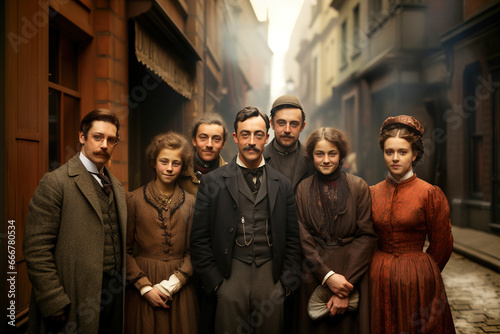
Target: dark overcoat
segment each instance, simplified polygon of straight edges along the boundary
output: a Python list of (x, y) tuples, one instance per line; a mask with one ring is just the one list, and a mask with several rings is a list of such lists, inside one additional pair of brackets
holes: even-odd
[[(43, 318), (51, 315), (65, 307), (69, 307), (68, 321), (65, 332), (98, 333), (103, 268), (104, 240), (105, 235), (101, 210), (92, 175), (86, 169), (77, 154), (61, 167), (44, 175), (30, 202), (23, 244), (23, 250), (32, 287), (28, 332), (33, 333), (45, 333)], [(122, 249), (122, 258), (125, 259), (125, 242), (127, 213), (124, 188), (116, 178), (106, 169), (111, 181), (117, 207), (117, 213), (119, 220)], [(116, 278), (114, 287), (124, 290), (123, 279), (125, 274), (123, 265), (122, 272)]]
[[(295, 193), (300, 182), (304, 179), (313, 174), (314, 174), (315, 170), (314, 166), (310, 160), (303, 153), (304, 148), (299, 140), (297, 143), (297, 147), (295, 156), (296, 158), (293, 164), (294, 172), (291, 180), (292, 186), (294, 193)], [(275, 138), (270, 142), (272, 143), (267, 144), (263, 152), (263, 156), (268, 164), (280, 172), (281, 172), (278, 167), (279, 165), (278, 161), (282, 155), (275, 148)]]
[[(297, 333), (369, 333), (370, 307), (369, 277), (368, 271), (377, 240), (371, 217), (371, 200), (369, 188), (365, 181), (358, 177), (347, 173), (346, 178), (349, 188), (346, 209), (335, 217), (333, 221), (327, 221), (325, 213), (314, 200), (315, 197), (311, 196), (312, 186), (315, 176), (308, 177), (300, 183), (296, 195), (297, 208), (302, 249), (308, 265), (303, 267), (301, 288), (299, 293), (300, 301), (298, 323), (295, 329)], [(307, 314), (307, 305), (310, 297), (315, 288), (321, 284), (326, 274), (332, 270), (342, 275), (358, 290), (360, 297), (358, 310), (313, 322)]]
[[(191, 257), (194, 270), (199, 274), (205, 291), (209, 293), (213, 292), (216, 286), (231, 275), (231, 262), (235, 235), (239, 221), (238, 193), (237, 172), (236, 156), (230, 163), (204, 175), (197, 194), (191, 237)], [(300, 271), (299, 267), (301, 254), (300, 241), (294, 197), (290, 181), (266, 163), (264, 167), (267, 180), (267, 187), (270, 215), (269, 220), (273, 243), (272, 249), (273, 255), (273, 274), (275, 282), (279, 281), (293, 292), (300, 286)]]

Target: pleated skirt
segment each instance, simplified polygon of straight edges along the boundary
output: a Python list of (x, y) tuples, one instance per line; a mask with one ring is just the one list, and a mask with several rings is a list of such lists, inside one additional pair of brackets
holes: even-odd
[(440, 271), (437, 265), (431, 257), (421, 251), (402, 253), (388, 253), (380, 250), (376, 250), (373, 257), (370, 270), (371, 300), (371, 333), (429, 333), (438, 333), (442, 334), (455, 333), (453, 320)]

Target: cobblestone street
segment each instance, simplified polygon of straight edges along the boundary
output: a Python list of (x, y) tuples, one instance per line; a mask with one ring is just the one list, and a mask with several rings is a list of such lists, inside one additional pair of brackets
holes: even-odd
[(452, 312), (457, 333), (467, 334), (478, 333), (500, 333), (500, 274), (475, 263), (460, 255), (453, 253), (442, 274)]

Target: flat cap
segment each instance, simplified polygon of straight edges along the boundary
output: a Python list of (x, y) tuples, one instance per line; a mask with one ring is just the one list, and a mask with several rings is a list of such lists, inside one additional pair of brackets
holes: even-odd
[(297, 97), (296, 97), (292, 95), (283, 95), (276, 99), (272, 105), (271, 114), (273, 116), (274, 112), (285, 107), (294, 107), (299, 109), (303, 111), (302, 105), (301, 104)]

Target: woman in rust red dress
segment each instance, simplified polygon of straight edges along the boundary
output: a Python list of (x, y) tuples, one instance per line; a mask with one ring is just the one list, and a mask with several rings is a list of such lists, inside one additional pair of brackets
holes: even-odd
[[(453, 241), (449, 216), (450, 211), (447, 200), (441, 189), (418, 178), (413, 172), (413, 165), (423, 157), (423, 127), (414, 117), (401, 115), (396, 117), (389, 117), (383, 124), (380, 131), (379, 143), (389, 172), (386, 180), (370, 188), (372, 199), (372, 219), (379, 238), (378, 247), (374, 254), (370, 270), (370, 279), (372, 296), (371, 317), (372, 333), (438, 333), (442, 334), (455, 333), (453, 321), (442, 278), (441, 273), (451, 254)], [(423, 249), (426, 236), (430, 245), (424, 253)]]
[(127, 279), (130, 284), (126, 294), (126, 302), (125, 333), (154, 334), (152, 333), (193, 334), (198, 332), (197, 324), (198, 306), (195, 290), (189, 280), (193, 272), (190, 258), (189, 239), (194, 210), (195, 197), (183, 190), (176, 181), (182, 170), (188, 170), (188, 162), (192, 160), (192, 149), (184, 137), (173, 132), (155, 136), (145, 152), (150, 165), (155, 171), (155, 178), (144, 186), (130, 193), (127, 198), (128, 214), (127, 237)]
[[(358, 177), (342, 171), (343, 162), (347, 154), (347, 141), (341, 132), (333, 128), (320, 128), (311, 134), (306, 145), (306, 154), (314, 163), (317, 172), (300, 183), (296, 193), (296, 200), (302, 250), (305, 257), (300, 292), (300, 308), (296, 329), (298, 333), (342, 333), (346, 334), (369, 333), (370, 329), (370, 300), (368, 272), (372, 255), (376, 245), (376, 237), (371, 219), (371, 204), (369, 188), (365, 181)], [(308, 302), (315, 289), (320, 285), (324, 285), (326, 306), (322, 309), (327, 311), (322, 318), (312, 320), (307, 312)], [(349, 310), (356, 295), (359, 295), (359, 306), (354, 310)]]

